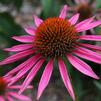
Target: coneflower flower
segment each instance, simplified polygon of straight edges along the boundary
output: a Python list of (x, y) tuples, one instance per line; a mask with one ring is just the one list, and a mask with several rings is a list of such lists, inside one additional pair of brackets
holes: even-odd
[[(11, 78), (7, 78), (7, 79), (3, 77), (0, 77), (0, 101), (15, 101), (16, 98), (17, 100), (22, 101), (32, 101), (30, 98), (24, 95), (19, 95), (16, 90), (18, 90), (22, 87), (19, 85), (14, 85), (8, 86), (8, 80), (6, 80)], [(33, 87), (30, 86), (26, 88), (28, 88), (29, 89)], [(15, 98), (15, 99), (14, 99), (14, 98)]]
[[(75, 13), (79, 13), (80, 14), (79, 21), (79, 22), (89, 18), (95, 15), (96, 15), (96, 17), (97, 19), (101, 19), (100, 17), (101, 15), (101, 13), (99, 13), (99, 9), (96, 8), (96, 0), (74, 0), (74, 4), (72, 7), (72, 4), (69, 8), (70, 15)], [(95, 33), (94, 29), (90, 29), (90, 31), (85, 32), (87, 33), (83, 32), (85, 34), (95, 34)]]
[(34, 15), (34, 19), (36, 26), (36, 28), (29, 27), (25, 28), (25, 31), (30, 35), (18, 36), (14, 36), (13, 39), (14, 39), (23, 43), (25, 43), (5, 49), (6, 51), (15, 52), (19, 52), (9, 57), (0, 63), (0, 65), (4, 65), (7, 64), (12, 63), (26, 57), (27, 58), (28, 56), (28, 59), (24, 62), (8, 73), (6, 76), (13, 76), (12, 81), (9, 85), (13, 84), (15, 82), (27, 74), (28, 74), (23, 83), (19, 92), (19, 94), (21, 94), (31, 82), (34, 78), (44, 62), (47, 62), (39, 84), (37, 96), (38, 100), (42, 94), (44, 90), (47, 86), (49, 82), (50, 78), (52, 74), (54, 61), (55, 59), (58, 61), (58, 65), (61, 76), (65, 86), (72, 97), (73, 100), (75, 100), (75, 97), (71, 82), (70, 83), (69, 75), (62, 57), (66, 57), (73, 66), (79, 71), (86, 75), (96, 79), (100, 79), (99, 78), (93, 71), (90, 66), (80, 59), (78, 57), (83, 58), (100, 64), (101, 62), (101, 54), (95, 52), (97, 51), (101, 51), (101, 47), (99, 46), (89, 44), (85, 44), (80, 40), (93, 41), (101, 41), (101, 36), (99, 35), (80, 35), (79, 31), (80, 32), (82, 32), (88, 30), (97, 26), (101, 24), (101, 21), (94, 21), (94, 18), (92, 17), (81, 22), (77, 24), (76, 23), (79, 17), (79, 14), (75, 14), (74, 16), (69, 19), (64, 19), (66, 18), (67, 6), (65, 5), (61, 11), (59, 17), (49, 18), (44, 21)]

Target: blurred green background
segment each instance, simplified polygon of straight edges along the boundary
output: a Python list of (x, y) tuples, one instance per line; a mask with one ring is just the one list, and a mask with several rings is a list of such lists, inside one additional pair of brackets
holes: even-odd
[[(30, 25), (34, 25), (33, 18), (33, 14), (35, 14), (42, 18), (42, 19), (46, 19), (48, 17), (58, 16), (61, 8), (62, 8), (64, 4), (66, 4), (72, 8), (73, 8), (74, 10), (77, 5), (75, 2), (75, 0), (0, 0), (0, 62), (1, 60), (14, 53), (8, 53), (3, 51), (4, 48), (14, 46), (12, 45), (20, 44), (12, 39), (11, 38), (12, 36), (26, 34), (26, 33), (23, 28), (24, 27)], [(72, 83), (76, 94), (77, 100), (78, 101), (101, 101), (101, 79), (99, 80), (98, 81), (84, 75), (77, 71), (66, 61), (65, 62), (67, 63), (69, 72), (72, 79)], [(41, 101), (72, 101), (70, 97), (69, 98), (68, 93), (65, 88), (61, 79), (60, 78), (59, 72), (57, 68), (57, 66), (55, 66), (52, 78), (50, 83), (44, 94), (40, 100)], [(101, 20), (101, 0), (89, 0), (87, 1), (94, 2), (94, 7), (92, 10), (92, 12), (94, 8), (95, 12), (93, 12), (93, 15), (97, 15), (99, 20)], [(10, 70), (19, 63), (18, 62), (10, 65), (2, 66), (0, 68), (0, 76), (2, 76), (7, 72)], [(93, 69), (97, 75), (98, 74), (101, 78), (101, 65), (96, 64), (88, 61), (86, 61)], [(35, 95), (34, 90), (36, 93), (37, 89), (36, 88), (40, 77), (42, 73), (41, 71), (37, 76), (33, 83), (35, 86), (33, 93), (33, 98), (34, 96), (33, 101), (37, 101), (35, 100)], [(101, 36), (101, 27), (100, 27), (93, 29), (95, 30), (95, 34), (100, 34)], [(76, 13), (72, 11), (69, 11), (68, 17)], [(99, 43), (95, 43), (101, 45), (100, 41)], [(84, 0), (86, 1), (88, 0)]]

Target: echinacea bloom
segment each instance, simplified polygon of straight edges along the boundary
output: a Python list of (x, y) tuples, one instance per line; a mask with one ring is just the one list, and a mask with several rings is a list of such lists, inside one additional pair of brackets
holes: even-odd
[[(101, 9), (96, 8), (96, 0), (74, 0), (73, 7), (72, 4), (69, 8), (69, 14), (67, 15), (71, 14), (70, 15), (75, 13), (79, 13), (80, 14), (79, 21), (79, 22), (89, 18), (95, 15), (96, 15), (97, 20), (98, 19), (101, 19), (100, 16), (101, 18), (101, 13), (98, 11)], [(83, 32), (85, 34), (95, 34), (95, 33), (94, 29), (90, 29), (90, 31), (85, 32), (87, 33)]]
[(26, 61), (19, 65), (14, 69), (9, 72), (5, 76), (5, 77), (9, 76), (13, 76), (12, 81), (9, 85), (11, 85), (18, 80), (27, 75), (24, 74), (28, 74), (23, 83), (19, 92), (20, 95), (32, 81), (43, 64), (47, 62), (38, 87), (37, 99), (39, 99), (49, 82), (50, 78), (52, 74), (54, 61), (55, 59), (58, 61), (58, 65), (61, 76), (65, 86), (67, 89), (73, 100), (75, 100), (75, 95), (73, 89), (66, 66), (62, 58), (62, 57), (66, 57), (73, 66), (79, 71), (86, 75), (96, 79), (100, 79), (99, 78), (93, 71), (90, 66), (80, 59), (78, 57), (92, 61), (96, 63), (101, 63), (101, 54), (95, 52), (97, 51), (101, 51), (101, 47), (99, 46), (89, 44), (85, 44), (80, 40), (93, 41), (101, 41), (101, 36), (99, 35), (82, 35), (78, 32), (82, 32), (88, 30), (97, 26), (101, 24), (101, 21), (94, 21), (94, 18), (92, 17), (81, 22), (77, 24), (75, 23), (77, 22), (79, 18), (79, 14), (75, 14), (74, 16), (69, 19), (64, 19), (66, 18), (66, 14), (68, 7), (65, 5), (61, 11), (59, 17), (57, 17), (49, 18), (44, 21), (34, 15), (34, 19), (36, 26), (36, 28), (29, 27), (25, 28), (25, 31), (30, 35), (18, 36), (14, 36), (13, 39), (14, 39), (23, 43), (25, 43), (5, 49), (7, 51), (13, 52), (17, 52), (16, 54), (9, 57), (0, 63), (0, 65), (4, 65), (7, 64), (12, 63), (26, 57), (26, 58), (29, 57)]
[[(22, 87), (20, 85), (11, 85), (11, 86), (8, 86), (8, 80), (6, 80), (11, 78), (4, 78), (4, 77), (0, 77), (0, 101), (15, 101), (15, 99), (19, 100), (19, 101), (33, 101), (30, 98), (24, 95), (19, 95), (16, 90), (19, 90)], [(27, 87), (29, 89), (33, 88), (30, 86)], [(16, 98), (14, 99), (14, 98)]]

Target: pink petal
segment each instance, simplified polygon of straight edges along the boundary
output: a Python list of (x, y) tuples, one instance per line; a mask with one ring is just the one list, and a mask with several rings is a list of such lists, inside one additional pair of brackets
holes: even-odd
[(17, 93), (21, 94), (23, 92), (33, 79), (39, 70), (45, 60), (43, 58), (41, 61), (40, 59), (32, 69), (31, 71), (26, 78), (23, 84), (22, 85), (22, 86), (19, 92)]
[(4, 80), (5, 78), (6, 83), (9, 83), (12, 77), (13, 76), (9, 76), (7, 77), (3, 76)]
[(78, 21), (79, 18), (79, 14), (78, 13), (76, 14), (68, 20), (72, 23), (71, 24), (75, 25), (74, 24)]
[(88, 26), (88, 24), (92, 22), (94, 19), (94, 17), (92, 17), (87, 19), (83, 21), (82, 21), (75, 26), (77, 31), (79, 32), (79, 29), (81, 29), (87, 26)]
[(0, 97), (0, 101), (5, 101), (5, 100), (1, 95)]
[(33, 44), (20, 44), (22, 45), (17, 45), (10, 48), (3, 49), (6, 51), (15, 52), (17, 52), (25, 50), (32, 48), (33, 48)]
[(61, 76), (66, 87), (73, 100), (75, 101), (75, 97), (74, 93), (71, 82), (70, 81), (68, 72), (64, 63), (62, 59), (59, 58), (58, 62), (59, 64), (59, 68)]
[(34, 56), (30, 58), (21, 64), (16, 67), (12, 70), (8, 72), (5, 76), (6, 77), (11, 76), (9, 75), (15, 74), (23, 68), (28, 64), (30, 64), (34, 57)]
[(24, 28), (26, 32), (30, 35), (35, 35), (35, 29), (31, 27), (26, 27)]
[(35, 15), (34, 16), (34, 20), (37, 27), (44, 21), (42, 20)]
[(73, 53), (80, 57), (94, 62), (97, 63), (101, 64), (101, 55), (97, 53), (90, 50), (84, 48), (78, 47), (76, 51), (75, 49), (75, 53), (74, 51)]
[(12, 38), (20, 42), (25, 42), (23, 43), (32, 42), (34, 41), (34, 36), (24, 35), (22, 36), (13, 36)]
[(86, 25), (90, 23), (94, 20), (95, 16), (94, 16), (92, 17), (91, 17), (83, 21), (79, 22), (76, 26), (76, 28), (83, 26), (85, 26), (86, 23)]
[(38, 91), (37, 99), (38, 101), (40, 97), (47, 86), (49, 82), (50, 78), (52, 74), (53, 69), (53, 65), (54, 59), (50, 59), (50, 60), (46, 66), (42, 76), (39, 84)]
[(89, 24), (90, 29), (98, 26), (101, 25), (101, 20), (97, 21), (95, 21)]
[(88, 44), (79, 44), (79, 45), (93, 50), (100, 51), (101, 51), (101, 46), (94, 45)]
[(96, 21), (91, 23), (90, 23), (86, 26), (81, 27), (77, 28), (76, 28), (78, 32), (80, 32), (88, 30), (96, 27), (100, 25), (101, 25), (101, 21)]
[(0, 61), (0, 65), (3, 65), (11, 63), (19, 60), (25, 57), (34, 53), (34, 50), (25, 50), (27, 51), (20, 52), (11, 56), (7, 58), (1, 62)]
[(10, 95), (20, 100), (26, 101), (30, 101), (32, 100), (28, 97), (24, 95), (20, 95), (14, 92), (9, 92), (9, 96)]
[[(12, 86), (8, 86), (9, 89), (21, 89), (22, 86), (20, 85), (15, 85), (17, 86), (13, 85)], [(29, 86), (25, 89), (32, 89), (33, 87), (34, 86)]]
[(68, 9), (67, 5), (64, 5), (63, 9), (61, 10), (61, 14), (60, 12), (59, 18), (64, 18), (65, 19), (66, 18), (67, 10)]
[(79, 37), (79, 39), (84, 40), (97, 41), (101, 41), (101, 35), (83, 35)]
[(93, 72), (93, 71), (90, 66), (78, 58), (74, 56), (70, 55), (67, 55), (67, 57), (70, 63), (78, 70), (84, 74), (93, 78), (98, 79), (100, 78)]
[(7, 97), (8, 101), (14, 101), (12, 97), (8, 96)]
[(32, 67), (40, 58), (40, 56), (38, 55), (36, 55), (31, 62), (30, 62), (22, 69), (15, 75), (15, 78), (14, 76), (9, 84), (9, 87), (11, 85), (24, 76)]

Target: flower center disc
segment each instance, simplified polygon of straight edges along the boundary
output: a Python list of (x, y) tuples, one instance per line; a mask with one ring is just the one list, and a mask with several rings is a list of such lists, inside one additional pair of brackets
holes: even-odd
[(82, 21), (92, 16), (92, 7), (90, 5), (82, 4), (80, 6), (79, 4), (77, 11), (80, 15), (80, 21)]
[(0, 77), (0, 95), (3, 95), (5, 93), (6, 87), (6, 83), (3, 78)]
[(78, 38), (78, 34), (74, 26), (72, 25), (71, 24), (69, 21), (61, 18), (49, 18), (46, 20), (41, 24), (40, 25), (37, 29), (36, 32), (35, 41), (35, 45), (38, 51), (45, 57), (52, 57), (59, 56), (69, 53), (73, 50), (75, 45), (76, 45), (76, 42)]

